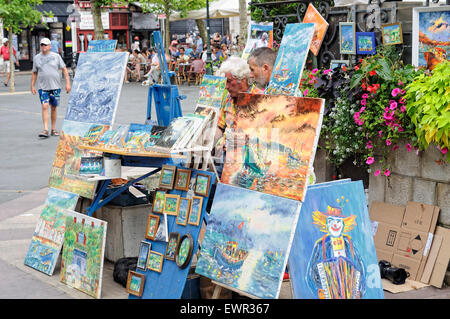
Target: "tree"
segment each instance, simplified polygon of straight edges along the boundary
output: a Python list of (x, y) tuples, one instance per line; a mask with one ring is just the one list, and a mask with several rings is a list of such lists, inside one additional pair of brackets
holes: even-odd
[(42, 4), (42, 0), (0, 0), (0, 17), (2, 18), (4, 27), (8, 30), (9, 48), (11, 58), (9, 60), (11, 72), (10, 83), (10, 92), (15, 92), (14, 77), (13, 40), (13, 34), (19, 33), (28, 28), (33, 29), (34, 26), (42, 22), (43, 16), (52, 16), (51, 12), (46, 12), (44, 14), (35, 9), (35, 5), (39, 5)]
[(245, 45), (245, 44), (247, 40), (247, 23), (248, 25), (247, 16), (247, 0), (239, 0), (239, 24), (240, 28), (239, 35), (239, 42)]

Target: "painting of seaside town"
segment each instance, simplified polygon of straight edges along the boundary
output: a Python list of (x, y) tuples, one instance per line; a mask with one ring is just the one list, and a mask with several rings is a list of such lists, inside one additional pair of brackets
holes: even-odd
[(278, 297), (287, 260), (300, 209), (300, 202), (292, 200), (219, 183), (217, 187), (196, 268), (196, 273), (251, 295), (262, 298), (274, 298)]
[(64, 238), (64, 245), (62, 255), (60, 278), (62, 282), (91, 296), (98, 299), (101, 295), (103, 264), (104, 257), (107, 222), (73, 211), (68, 211), (66, 218), (66, 230)]
[(370, 220), (362, 181), (337, 181), (320, 184), (310, 185), (302, 206), (289, 257), (288, 267), (292, 285), (294, 298), (299, 299), (380, 299), (384, 297), (372, 232), (372, 225)]
[(303, 200), (310, 169), (314, 157), (323, 116), (324, 99), (304, 98), (289, 96), (273, 96), (258, 94), (241, 94), (238, 99), (238, 109), (234, 126), (227, 134), (227, 154), (220, 182), (296, 200)]
[(98, 153), (91, 153), (85, 150), (78, 149), (80, 145), (84, 144), (88, 145), (94, 143), (109, 127), (109, 126), (64, 120), (62, 129), (51, 171), (49, 181), (49, 186), (77, 194), (87, 198), (93, 198), (96, 186), (95, 182), (89, 182), (82, 179), (79, 176), (81, 157), (86, 157), (98, 155)]
[(302, 73), (307, 56), (310, 49), (310, 44), (314, 34), (314, 23), (298, 23), (296, 24), (287, 24), (283, 36), (269, 83), (265, 91), (266, 94), (273, 94), (296, 95), (302, 75)]
[(103, 124), (113, 124), (124, 77), (126, 64), (127, 64), (128, 52), (94, 52), (90, 53), (81, 53), (78, 62), (76, 75), (74, 79), (69, 97), (66, 116), (66, 120)]
[(224, 77), (209, 75), (204, 74), (200, 87), (200, 92), (199, 97), (197, 101), (197, 104), (215, 107), (220, 108), (226, 85), (226, 78)]
[(52, 275), (60, 252), (64, 237), (65, 227), (65, 214), (67, 209), (74, 209), (77, 203), (79, 195), (52, 188), (50, 188), (45, 203), (45, 205), (38, 220), (31, 242), (29, 249), (25, 258), (24, 264), (42, 272), (48, 275)]
[(446, 7), (424, 8), (413, 8), (413, 64), (417, 66), (424, 66), (431, 71), (438, 63), (450, 59), (450, 6), (444, 6)]

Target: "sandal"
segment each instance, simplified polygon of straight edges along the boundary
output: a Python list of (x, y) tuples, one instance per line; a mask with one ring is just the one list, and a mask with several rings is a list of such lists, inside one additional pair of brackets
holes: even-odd
[(49, 137), (49, 133), (48, 130), (43, 130), (38, 136), (43, 138), (47, 138)]
[(57, 130), (51, 130), (51, 135), (54, 136), (59, 136), (59, 134)]

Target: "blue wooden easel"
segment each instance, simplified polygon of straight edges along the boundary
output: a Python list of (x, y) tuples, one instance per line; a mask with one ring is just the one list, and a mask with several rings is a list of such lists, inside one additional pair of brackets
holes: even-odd
[(168, 70), (160, 31), (154, 31), (153, 34), (155, 44), (158, 56), (163, 84), (155, 84), (149, 87), (148, 94), (147, 113), (147, 117), (146, 121), (147, 123), (151, 122), (152, 97), (155, 101), (155, 110), (156, 112), (158, 125), (167, 127), (174, 118), (182, 116), (180, 101), (187, 97), (178, 95), (178, 88), (176, 85), (172, 85), (170, 81), (170, 77), (174, 76), (175, 72)]

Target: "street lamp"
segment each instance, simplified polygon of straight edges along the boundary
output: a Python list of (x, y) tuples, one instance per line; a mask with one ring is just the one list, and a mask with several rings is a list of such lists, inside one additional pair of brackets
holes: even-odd
[(207, 32), (207, 49), (206, 68), (206, 74), (211, 75), (213, 74), (212, 69), (211, 51), (210, 44), (210, 27), (209, 8), (209, 0), (206, 0), (206, 16), (207, 28), (206, 26)]

